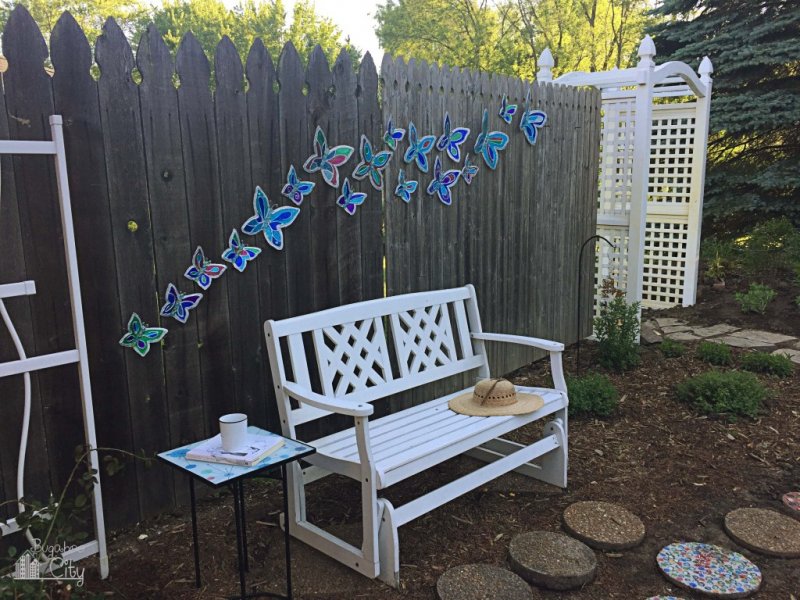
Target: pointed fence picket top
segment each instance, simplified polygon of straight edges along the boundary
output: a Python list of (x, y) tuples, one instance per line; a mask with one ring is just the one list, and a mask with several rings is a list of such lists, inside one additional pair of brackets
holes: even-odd
[[(173, 58), (153, 27), (144, 34), (135, 55), (116, 22), (108, 20), (96, 45), (96, 69), (86, 40), (71, 17), (62, 17), (52, 37), (53, 78), (43, 71), (47, 48), (27, 13), (19, 7), (3, 33), (10, 60), (0, 114), (0, 137), (46, 137), (45, 122), (54, 111), (63, 112), (84, 291), (93, 382), (96, 390), (99, 439), (131, 451), (160, 451), (217, 431), (217, 417), (231, 411), (247, 411), (253, 424), (279, 428), (262, 339), (263, 321), (362, 299), (474, 283), (482, 300), (483, 328), (571, 341), (576, 333), (570, 323), (577, 292), (567, 274), (575, 271), (574, 240), (594, 231), (592, 182), (597, 164), (585, 154), (597, 145), (597, 93), (538, 84), (532, 87), (532, 106), (548, 111), (550, 119), (534, 149), (525, 142), (516, 119), (508, 126), (497, 115), (502, 96), (521, 106), (529, 83), (512, 78), (384, 56), (379, 77), (368, 53), (357, 66), (345, 51), (331, 65), (319, 48), (312, 52), (306, 69), (295, 47), (287, 43), (278, 59), (257, 40), (249, 50), (245, 65), (227, 37), (215, 48), (213, 69), (194, 35), (184, 35)], [(241, 238), (262, 251), (242, 274), (231, 268), (208, 289), (185, 325), (158, 316), (168, 281), (188, 293), (195, 285), (182, 276), (199, 244), (211, 260), (219, 263), (230, 233), (253, 214), (253, 188), (261, 185), (273, 205), (292, 205), (281, 192), (291, 165), (300, 179), (316, 183), (294, 224), (285, 229), (285, 250), (272, 250), (261, 235)], [(420, 136), (441, 134), (444, 113), (473, 132), (461, 149), (480, 170), (472, 185), (457, 182), (451, 207), (426, 193), (437, 155), (446, 169), (463, 167), (433, 149), (427, 174), (403, 160), (408, 137), (399, 145), (385, 170), (383, 191), (353, 177), (362, 133), (377, 153), (385, 149), (383, 134), (389, 115), (402, 130), (413, 120)], [(46, 281), (39, 267), (52, 259), (35, 253), (51, 242), (60, 243), (51, 221), (38, 219), (54, 179), (26, 166), (28, 159), (3, 160), (0, 249), (14, 277)], [(77, 382), (62, 381), (36, 386), (31, 453), (40, 469), (30, 490), (42, 496), (72, 453), (54, 427), (68, 408), (61, 399), (77, 396)], [(164, 468), (144, 469), (137, 462), (106, 484), (113, 525), (134, 521), (172, 506), (184, 493)], [(317, 124), (324, 129), (329, 145), (349, 144), (356, 150), (339, 174), (369, 196), (352, 217), (335, 205), (338, 194), (317, 174), (303, 171)], [(132, 312), (171, 331), (144, 359), (117, 344)], [(13, 495), (15, 466), (6, 456), (18, 434), (18, 403), (0, 404), (0, 492)], [(484, 107), (488, 109), (491, 129), (506, 132), (511, 139), (493, 173), (473, 151)], [(53, 345), (41, 324), (53, 317), (39, 305), (11, 306), (31, 347)], [(509, 371), (531, 355), (505, 350), (493, 355), (495, 373)], [(408, 205), (393, 194), (400, 168), (419, 186)], [(430, 390), (418, 390), (385, 404), (396, 408), (424, 398)], [(21, 395), (19, 384), (1, 382), (3, 395)], [(318, 379), (312, 368), (308, 377), (313, 387)], [(438, 383), (433, 393), (447, 391)]]
[[(119, 383), (126, 380), (125, 351), (120, 345), (108, 343), (108, 333), (117, 331), (129, 316), (121, 311), (118, 289), (120, 283), (114, 247), (114, 237), (97, 83), (91, 74), (93, 63), (91, 47), (86, 37), (73, 17), (66, 11), (59, 19), (51, 34), (50, 49), (54, 72), (52, 81), (56, 113), (62, 115), (66, 125), (65, 140), (77, 251), (79, 256), (92, 257), (92, 268), (80, 270), (84, 314), (87, 321), (86, 333), (93, 397), (99, 400), (94, 403), (94, 409), (98, 442), (101, 447), (134, 448), (128, 387)], [(103, 480), (103, 495), (107, 505), (117, 507), (106, 514), (106, 523), (111, 529), (140, 520), (138, 502), (129, 501), (138, 497), (136, 467), (131, 466)]]

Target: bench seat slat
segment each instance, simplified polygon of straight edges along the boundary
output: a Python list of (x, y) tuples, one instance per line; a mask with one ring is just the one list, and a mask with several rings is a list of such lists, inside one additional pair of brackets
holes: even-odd
[[(448, 448), (455, 447), (458, 442), (500, 427), (509, 431), (536, 420), (564, 406), (563, 395), (552, 389), (520, 387), (518, 391), (539, 394), (545, 401), (544, 407), (536, 412), (517, 416), (477, 417), (459, 414), (449, 410), (448, 403), (451, 398), (467, 390), (460, 391), (409, 409), (385, 416), (370, 423), (370, 439), (378, 480), (383, 488), (424, 468), (402, 468), (423, 459), (427, 463), (436, 464), (456, 455), (448, 453)], [(358, 455), (353, 428), (346, 430), (309, 442), (321, 454), (340, 460), (357, 461)], [(398, 478), (399, 469), (408, 474)], [(376, 443), (375, 435), (381, 436), (381, 441)]]

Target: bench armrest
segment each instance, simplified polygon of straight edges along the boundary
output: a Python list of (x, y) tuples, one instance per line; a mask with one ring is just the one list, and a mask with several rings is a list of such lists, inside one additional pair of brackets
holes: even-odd
[(562, 352), (564, 349), (564, 345), (558, 342), (531, 337), (525, 336), (507, 334), (489, 333), (471, 333), (472, 339), (487, 341), (512, 343), (522, 345), (529, 346), (552, 352)]
[(325, 410), (339, 414), (357, 417), (366, 417), (374, 413), (374, 407), (368, 403), (355, 403), (344, 401), (340, 399), (325, 396), (291, 382), (284, 382), (283, 387), (290, 396), (303, 403), (305, 403), (320, 409)]

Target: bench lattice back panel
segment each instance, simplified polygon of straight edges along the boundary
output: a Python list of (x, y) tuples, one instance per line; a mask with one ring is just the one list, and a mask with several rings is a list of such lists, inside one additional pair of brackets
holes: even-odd
[(431, 306), (398, 313), (391, 316), (392, 332), (401, 376), (414, 375), (437, 367), (441, 367), (458, 360), (447, 304), (437, 304)]

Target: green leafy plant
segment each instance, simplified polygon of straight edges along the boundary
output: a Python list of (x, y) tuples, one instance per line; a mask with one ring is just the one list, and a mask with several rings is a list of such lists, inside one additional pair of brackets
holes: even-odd
[(686, 349), (685, 345), (672, 339), (666, 338), (660, 343), (660, 350), (666, 358), (676, 358), (684, 355)]
[(639, 302), (627, 304), (623, 292), (615, 288), (612, 280), (604, 280), (602, 288), (599, 316), (594, 319), (594, 328), (599, 344), (598, 360), (603, 367), (616, 371), (623, 371), (631, 368), (639, 364), (639, 346), (637, 342), (639, 331)]
[(749, 290), (745, 293), (736, 293), (735, 296), (740, 305), (743, 312), (754, 312), (760, 314), (765, 314), (767, 306), (776, 297), (777, 293), (771, 288), (765, 285), (754, 283), (750, 285)]
[(705, 266), (705, 277), (715, 282), (722, 282), (729, 273), (737, 268), (738, 264), (738, 249), (734, 240), (724, 240), (713, 237), (702, 241), (701, 248), (701, 257)]
[(800, 261), (800, 231), (794, 226), (790, 220), (784, 217), (763, 222), (755, 227), (744, 241), (745, 249), (742, 255), (742, 262), (745, 269), (748, 273), (758, 276), (767, 273), (775, 274), (791, 272), (792, 268)]
[(696, 351), (697, 356), (703, 361), (716, 366), (727, 366), (733, 364), (733, 358), (730, 346), (720, 343), (705, 341), (699, 344)]
[(713, 370), (690, 378), (679, 384), (676, 389), (677, 396), (680, 401), (688, 404), (701, 413), (724, 415), (731, 419), (741, 416), (755, 417), (761, 408), (762, 402), (768, 397), (769, 392), (758, 380), (753, 374), (736, 371), (730, 371), (724, 372)]
[(763, 352), (752, 352), (745, 355), (741, 358), (741, 367), (748, 371), (771, 374), (780, 377), (787, 377), (792, 375), (794, 371), (794, 365), (789, 357), (781, 354), (771, 354)]
[(569, 416), (584, 416), (606, 417), (612, 414), (618, 405), (619, 397), (618, 391), (606, 376), (599, 374), (588, 374), (580, 377), (568, 378), (567, 382), (569, 401)]

